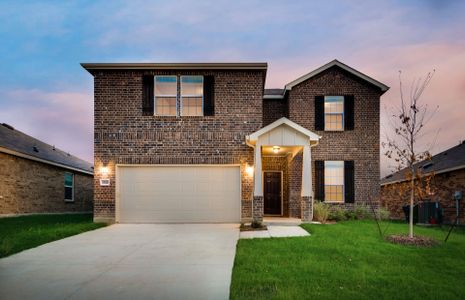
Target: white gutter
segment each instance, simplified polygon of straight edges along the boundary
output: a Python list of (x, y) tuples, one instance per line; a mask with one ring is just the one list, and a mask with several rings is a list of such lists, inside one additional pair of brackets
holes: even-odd
[(90, 175), (94, 176), (94, 173), (92, 172), (77, 168), (62, 164), (39, 158), (26, 154), (12, 150), (2, 147), (0, 147), (0, 152), (6, 153), (12, 155), (27, 159), (34, 161), (40, 162), (46, 164), (55, 166), (71, 170)]

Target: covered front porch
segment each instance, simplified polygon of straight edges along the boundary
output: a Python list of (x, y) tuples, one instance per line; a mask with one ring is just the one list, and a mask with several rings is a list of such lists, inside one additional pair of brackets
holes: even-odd
[(247, 144), (254, 148), (254, 184), (252, 210), (253, 222), (263, 222), (263, 217), (278, 217), (298, 219), (305, 222), (313, 220), (313, 197), (311, 161), (311, 148), (317, 145), (321, 137), (286, 118), (281, 118), (247, 137)]

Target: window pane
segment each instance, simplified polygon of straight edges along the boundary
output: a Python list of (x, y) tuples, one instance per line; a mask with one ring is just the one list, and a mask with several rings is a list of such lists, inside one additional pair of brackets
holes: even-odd
[(177, 78), (174, 76), (156, 76), (155, 79), (155, 96), (176, 96), (177, 94)]
[(324, 170), (325, 176), (325, 201), (336, 201), (343, 202), (344, 200), (343, 194), (344, 188), (344, 161), (325, 161), (325, 172)]
[(202, 98), (200, 97), (183, 97), (182, 100), (182, 115), (185, 116), (201, 116), (202, 114)]
[(175, 116), (176, 114), (176, 98), (174, 97), (156, 97), (155, 104), (155, 109), (156, 115), (164, 115)]
[(73, 192), (71, 187), (65, 187), (65, 198), (63, 199), (68, 200), (72, 200), (73, 198)]
[(73, 185), (73, 174), (69, 173), (65, 173), (64, 178), (64, 184), (65, 186), (69, 186), (72, 187)]
[(181, 96), (185, 95), (188, 96), (203, 96), (203, 76), (182, 76), (181, 79)]
[(325, 96), (324, 108), (325, 112), (325, 130), (343, 130), (343, 123), (344, 101), (344, 96)]

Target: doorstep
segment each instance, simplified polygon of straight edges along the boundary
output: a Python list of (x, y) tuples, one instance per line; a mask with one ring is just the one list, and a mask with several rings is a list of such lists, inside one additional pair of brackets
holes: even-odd
[(284, 226), (268, 225), (266, 230), (250, 231), (246, 231), (240, 232), (240, 239), (266, 238), (271, 238), (271, 237), (275, 238), (284, 237), (296, 237), (311, 236), (308, 232), (302, 228), (298, 226), (290, 226), (288, 225)]

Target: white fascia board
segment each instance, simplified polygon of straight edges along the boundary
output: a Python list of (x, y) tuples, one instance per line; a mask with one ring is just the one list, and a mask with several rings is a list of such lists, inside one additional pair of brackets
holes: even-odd
[(268, 125), (253, 133), (246, 137), (249, 141), (256, 141), (258, 138), (260, 136), (267, 132), (268, 132), (279, 126), (284, 124), (305, 135), (308, 136), (311, 141), (318, 141), (322, 137), (318, 135), (290, 120), (284, 117), (283, 117)]

